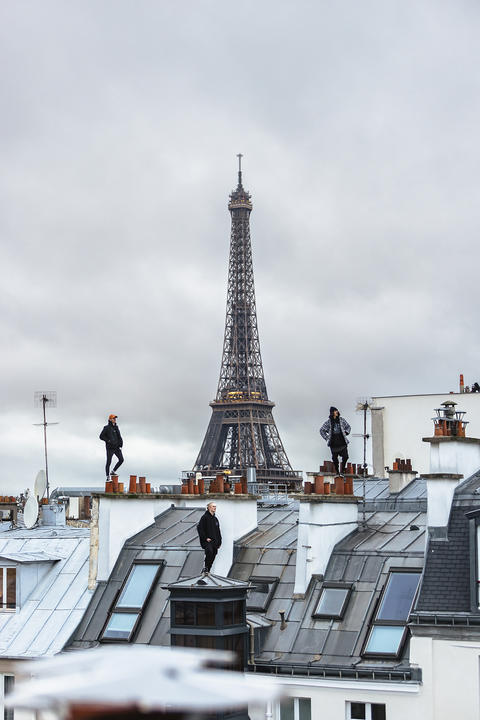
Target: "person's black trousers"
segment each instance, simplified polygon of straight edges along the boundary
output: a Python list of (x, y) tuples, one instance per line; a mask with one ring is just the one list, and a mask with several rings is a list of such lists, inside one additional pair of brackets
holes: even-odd
[(213, 563), (218, 551), (218, 549), (213, 542), (207, 542), (204, 548), (205, 554), (205, 563), (204, 561), (206, 572), (210, 572)]
[(110, 467), (112, 458), (115, 454), (118, 460), (113, 470), (114, 473), (122, 464), (124, 460), (121, 448), (113, 448), (106, 446), (106, 476), (108, 477), (110, 473)]
[(340, 448), (331, 448), (332, 458), (337, 474), (339, 471), (339, 455), (342, 459), (342, 472), (344, 472), (348, 459), (348, 451), (346, 445)]

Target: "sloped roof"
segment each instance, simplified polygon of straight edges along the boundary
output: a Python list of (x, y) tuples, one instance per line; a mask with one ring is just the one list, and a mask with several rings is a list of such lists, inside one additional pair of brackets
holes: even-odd
[[(294, 597), (297, 512), (273, 509), (259, 511), (259, 530), (243, 541), (230, 575), (240, 579), (278, 577), (279, 581), (264, 615), (272, 624), (266, 635), (261, 652), (256, 658), (257, 662), (276, 665), (343, 666), (358, 665), (363, 662), (361, 652), (376, 602), (384, 585), (389, 569), (405, 567), (422, 568), (425, 537), (425, 513), (420, 511), (370, 511), (367, 503), (366, 528), (356, 530), (337, 545), (333, 552), (324, 577), (313, 578), (304, 597)], [(317, 619), (312, 617), (324, 582), (338, 582), (352, 584), (353, 588), (343, 620)], [(282, 631), (279, 613), (282, 609), (285, 613), (286, 626)], [(268, 539), (262, 548), (262, 538)], [(382, 660), (381, 665), (393, 664)], [(402, 664), (397, 661), (392, 665)]]
[(142, 615), (141, 621), (135, 635), (134, 642), (158, 645), (170, 645), (170, 610), (168, 584), (200, 575), (204, 562), (204, 553), (198, 542), (196, 526), (205, 511), (203, 506), (197, 509), (173, 507), (155, 518), (155, 522), (128, 540), (122, 549), (108, 581), (98, 583), (90, 605), (71, 640), (71, 647), (88, 647), (98, 644), (115, 598), (126, 579), (134, 561), (151, 560), (165, 563), (150, 600)]
[(81, 528), (61, 527), (38, 527), (30, 530), (20, 529), (0, 533), (0, 556), (23, 563), (22, 558), (28, 558), (27, 562), (44, 562), (46, 567), (37, 584), (17, 612), (0, 612), (0, 658), (22, 658), (52, 655), (62, 650), (81, 618), (90, 601), (92, 594), (88, 589), (89, 541), (89, 530)]
[(468, 614), (474, 616), (480, 615), (476, 607), (472, 613), (471, 602), (470, 571), (471, 553), (469, 536), (470, 524), (466, 513), (480, 509), (480, 473), (479, 471), (459, 484), (456, 489), (450, 515), (446, 537), (440, 539), (430, 538), (426, 554), (424, 575), (412, 619), (416, 622), (422, 622), (422, 613), (425, 621), (430, 621), (433, 614)]
[[(424, 480), (417, 480), (393, 498), (388, 491), (388, 481), (367, 481), (366, 523), (351, 533), (334, 549), (324, 577), (314, 577), (304, 597), (294, 596), (298, 509), (295, 502), (286, 507), (258, 508), (258, 527), (236, 543), (230, 578), (245, 582), (253, 578), (279, 578), (265, 613), (249, 613), (248, 618), (262, 635), (262, 642), (256, 656), (259, 665), (300, 665), (323, 668), (334, 666), (348, 668), (365, 666), (361, 652), (372, 615), (390, 568), (422, 568), (425, 542)], [(172, 507), (157, 517), (154, 523), (126, 542), (108, 581), (98, 584), (93, 599), (72, 640), (71, 647), (88, 647), (98, 643), (113, 603), (135, 560), (156, 560), (166, 562), (136, 631), (133, 642), (161, 645), (170, 645), (170, 614), (168, 585), (174, 583), (190, 583), (198, 577), (203, 565), (203, 551), (198, 543), (196, 525), (204, 511), (203, 506), (197, 509)], [(324, 582), (350, 583), (353, 587), (344, 618), (338, 621), (311, 618)], [(407, 649), (402, 661), (377, 661), (378, 669), (408, 666)], [(281, 630), (280, 611), (285, 613), (286, 626)]]

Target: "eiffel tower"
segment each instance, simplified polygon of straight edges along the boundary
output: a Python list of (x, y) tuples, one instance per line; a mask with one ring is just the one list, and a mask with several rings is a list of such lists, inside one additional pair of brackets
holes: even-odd
[(231, 232), (226, 317), (222, 359), (216, 399), (210, 403), (212, 414), (202, 445), (193, 470), (211, 473), (228, 471), (244, 475), (249, 467), (256, 468), (257, 481), (271, 483), (286, 482), (290, 488), (298, 487), (301, 480), (301, 473), (293, 471), (280, 438), (272, 413), (273, 403), (268, 398), (261, 356), (257, 322), (249, 220), (252, 208), (251, 197), (242, 184), (241, 154), (239, 153), (238, 186), (230, 195), (228, 207), (231, 214)]

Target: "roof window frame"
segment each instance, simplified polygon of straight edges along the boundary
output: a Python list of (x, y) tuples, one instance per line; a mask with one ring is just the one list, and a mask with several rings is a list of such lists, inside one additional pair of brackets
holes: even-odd
[[(315, 619), (325, 619), (342, 620), (344, 616), (350, 600), (354, 585), (353, 583), (335, 582), (327, 582), (322, 582), (318, 596), (311, 617)], [(338, 613), (328, 613), (316, 612), (320, 603), (324, 590), (337, 589), (345, 590), (346, 594)]]
[[(397, 659), (401, 657), (406, 643), (408, 632), (408, 619), (414, 606), (419, 590), (422, 573), (421, 568), (415, 567), (404, 567), (400, 568), (393, 567), (389, 568), (387, 577), (380, 594), (376, 601), (368, 629), (361, 652), (362, 657), (368, 658)], [(381, 611), (386, 594), (389, 590), (390, 583), (392, 576), (401, 574), (414, 574), (418, 575), (417, 585), (411, 601), (410, 607), (405, 620), (393, 619), (381, 619), (377, 618), (378, 613)], [(376, 627), (404, 628), (400, 638), (395, 652), (368, 651), (368, 647)]]
[[(166, 560), (145, 560), (142, 559), (133, 561), (121, 586), (115, 596), (110, 606), (106, 621), (99, 639), (103, 643), (129, 643), (135, 635), (141, 618), (157, 585), (161, 574), (166, 564)], [(138, 606), (118, 606), (118, 603), (136, 567), (142, 565), (158, 566), (142, 604)], [(106, 636), (110, 622), (115, 615), (132, 615), (137, 614), (136, 619), (128, 633), (128, 637), (110, 637)]]
[(246, 605), (246, 612), (259, 612), (261, 613), (266, 612), (274, 595), (277, 586), (280, 578), (271, 576), (258, 576), (251, 576), (248, 581), (254, 588), (256, 584), (264, 584), (266, 583), (270, 586), (265, 599), (263, 606), (257, 605), (250, 605), (248, 593), (247, 592)]

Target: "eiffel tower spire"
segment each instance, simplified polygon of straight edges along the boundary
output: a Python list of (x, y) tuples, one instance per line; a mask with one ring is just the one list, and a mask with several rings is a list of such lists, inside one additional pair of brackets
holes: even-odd
[(293, 485), (300, 475), (293, 471), (281, 441), (272, 413), (273, 403), (268, 398), (261, 356), (257, 321), (250, 233), (251, 195), (243, 188), (241, 162), (242, 157), (239, 153), (238, 185), (230, 195), (228, 207), (231, 215), (231, 233), (225, 331), (219, 381), (215, 400), (211, 402), (212, 414), (206, 434), (193, 470), (220, 471), (227, 469), (244, 473), (248, 467), (255, 467), (259, 481), (286, 481)]

